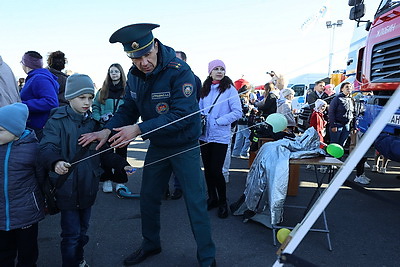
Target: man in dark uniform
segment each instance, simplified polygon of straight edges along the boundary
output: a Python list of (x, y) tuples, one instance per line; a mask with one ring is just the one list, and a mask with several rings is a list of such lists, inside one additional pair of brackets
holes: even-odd
[[(133, 65), (129, 71), (124, 102), (102, 131), (86, 134), (79, 139), (79, 143), (84, 146), (95, 140), (100, 141), (98, 149), (109, 139), (112, 146), (126, 145), (140, 134), (145, 139), (150, 139), (150, 144), (146, 155), (143, 172), (141, 194), (140, 201), (143, 239), (141, 247), (124, 260), (124, 265), (132, 265), (140, 263), (148, 257), (161, 252), (160, 231), (160, 207), (163, 194), (167, 188), (168, 182), (172, 172), (177, 176), (182, 187), (192, 229), (197, 245), (197, 257), (201, 266), (215, 266), (215, 246), (212, 240), (206, 201), (205, 181), (200, 168), (200, 152), (198, 140), (200, 133), (200, 115), (194, 87), (195, 79), (190, 67), (183, 61), (177, 58), (173, 49), (164, 45), (158, 40), (153, 37), (151, 30), (160, 26), (155, 24), (134, 24), (122, 28), (113, 33), (110, 39), (110, 43), (121, 42), (128, 56), (132, 59)], [(140, 115), (144, 122), (136, 123)], [(115, 134), (109, 137), (113, 130)]]

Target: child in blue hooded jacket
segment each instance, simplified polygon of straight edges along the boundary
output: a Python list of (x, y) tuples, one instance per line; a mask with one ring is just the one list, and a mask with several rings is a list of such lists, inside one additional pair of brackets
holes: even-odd
[[(36, 266), (36, 262), (38, 258), (38, 245), (37, 241), (38, 231), (38, 222), (44, 218), (44, 204), (39, 185), (44, 179), (44, 171), (36, 162), (39, 146), (37, 139), (33, 131), (25, 129), (28, 116), (28, 109), (26, 105), (21, 103), (15, 103), (0, 108), (0, 224), (0, 266)], [(17, 258), (17, 264), (14, 263)]]

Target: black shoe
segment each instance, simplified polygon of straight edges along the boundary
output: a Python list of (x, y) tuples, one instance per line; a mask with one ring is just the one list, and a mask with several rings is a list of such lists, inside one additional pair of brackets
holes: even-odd
[(183, 193), (183, 191), (181, 189), (177, 188), (173, 193), (171, 197), (172, 200), (176, 200), (181, 198)]
[(216, 266), (216, 261), (214, 258), (214, 260), (210, 266), (211, 267), (216, 267), (217, 265)]
[(126, 258), (125, 258), (123, 263), (124, 263), (125, 266), (128, 266), (137, 264), (143, 261), (147, 258), (153, 255), (159, 254), (161, 252), (161, 248), (155, 249), (156, 250), (145, 251), (141, 248), (140, 248), (134, 252)]
[(218, 213), (217, 213), (219, 218), (227, 218), (228, 216), (228, 206), (226, 202), (221, 204), (218, 207)]
[(209, 198), (207, 201), (207, 210), (210, 210), (215, 208), (218, 207), (218, 200), (212, 199)]

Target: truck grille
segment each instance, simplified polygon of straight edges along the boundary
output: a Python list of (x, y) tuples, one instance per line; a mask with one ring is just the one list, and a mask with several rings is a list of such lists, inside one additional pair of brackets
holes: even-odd
[(371, 82), (379, 83), (382, 82), (400, 82), (400, 37), (398, 37), (375, 45), (372, 51), (371, 66)]

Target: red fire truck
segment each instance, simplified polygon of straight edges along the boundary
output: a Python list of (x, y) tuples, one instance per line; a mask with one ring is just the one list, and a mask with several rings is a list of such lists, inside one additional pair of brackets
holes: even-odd
[[(356, 72), (356, 80), (355, 84), (360, 84), (359, 89), (363, 92), (371, 92), (370, 96), (362, 98), (364, 103), (363, 111), (358, 121), (358, 126), (363, 133), (370, 125), (392, 94), (400, 85), (400, 1), (390, 0), (382, 0), (377, 10), (373, 22), (361, 20), (365, 13), (365, 9), (364, 0), (349, 0), (349, 5), (352, 6), (349, 18), (358, 22), (366, 22), (366, 30), (369, 31), (366, 41), (365, 46), (359, 50)], [(400, 108), (385, 127), (384, 131), (396, 135), (400, 135)]]

